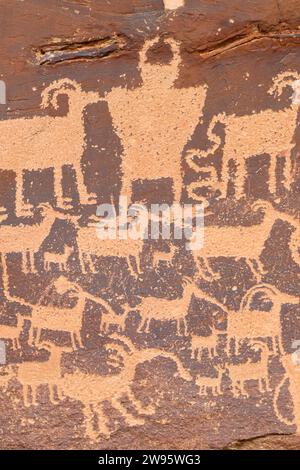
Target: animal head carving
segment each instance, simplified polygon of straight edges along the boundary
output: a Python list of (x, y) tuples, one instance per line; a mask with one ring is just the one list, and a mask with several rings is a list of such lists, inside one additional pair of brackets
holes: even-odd
[[(41, 107), (44, 109), (51, 105), (56, 109), (58, 109), (58, 95), (66, 94), (69, 98), (69, 100), (76, 98), (76, 102), (80, 104), (82, 108), (83, 107), (89, 104), (98, 102), (101, 99), (99, 94), (95, 92), (86, 92), (82, 91), (81, 85), (74, 80), (68, 79), (63, 79), (52, 82), (42, 93), (42, 100)], [(69, 105), (71, 104), (69, 101)]]
[(290, 86), (293, 89), (294, 93), (291, 98), (293, 105), (300, 105), (300, 74), (295, 71), (288, 71), (279, 74), (275, 77), (273, 81), (273, 85), (268, 91), (268, 93), (277, 97), (281, 96), (286, 86)]

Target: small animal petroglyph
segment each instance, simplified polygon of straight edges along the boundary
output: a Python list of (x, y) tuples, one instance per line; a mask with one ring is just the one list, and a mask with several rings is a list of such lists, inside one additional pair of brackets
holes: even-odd
[(153, 254), (153, 258), (152, 263), (155, 269), (159, 268), (160, 263), (166, 263), (168, 267), (171, 267), (175, 255), (177, 251), (177, 250), (176, 246), (172, 245), (171, 244), (169, 252), (161, 251), (154, 251)]
[(62, 253), (45, 252), (44, 255), (44, 266), (45, 270), (50, 270), (52, 265), (58, 265), (59, 269), (62, 271), (66, 271), (67, 269), (67, 265), (68, 261), (74, 250), (73, 247), (67, 246), (64, 247), (64, 252)]
[(222, 375), (225, 369), (224, 365), (220, 364), (219, 364), (214, 367), (217, 371), (217, 377), (215, 377), (197, 376), (196, 380), (196, 384), (198, 385), (200, 390), (199, 391), (200, 395), (206, 395), (210, 392), (208, 391), (211, 390), (212, 395), (220, 395), (222, 392), (221, 388), (222, 384)]
[(265, 391), (270, 391), (269, 378), (268, 366), (269, 360), (269, 353), (268, 346), (264, 343), (256, 341), (252, 346), (254, 350), (261, 350), (261, 357), (260, 361), (256, 363), (250, 362), (250, 360), (243, 364), (229, 364), (228, 367), (230, 377), (232, 384), (232, 391), (235, 397), (241, 395), (248, 396), (248, 395), (245, 389), (245, 383), (250, 380), (254, 380), (258, 381), (259, 390), (261, 394)]

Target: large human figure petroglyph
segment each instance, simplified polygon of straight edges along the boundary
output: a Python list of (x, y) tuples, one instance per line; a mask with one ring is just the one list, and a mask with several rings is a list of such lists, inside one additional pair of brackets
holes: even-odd
[(246, 165), (247, 158), (254, 156), (266, 154), (270, 157), (269, 178), (269, 189), (272, 194), (276, 194), (277, 188), (277, 179), (276, 170), (278, 157), (285, 157), (284, 178), (285, 187), (289, 190), (293, 180), (292, 151), (295, 146), (294, 138), (300, 102), (300, 76), (296, 71), (282, 72), (274, 78), (273, 85), (267, 93), (279, 98), (282, 94), (284, 88), (288, 86), (292, 88), (293, 92), (290, 105), (279, 110), (268, 109), (249, 115), (238, 116), (234, 114), (230, 115), (223, 113), (214, 116), (209, 125), (207, 136), (213, 144), (207, 151), (200, 151), (196, 149), (188, 150), (186, 158), (191, 168), (195, 170), (197, 166), (194, 160), (195, 156), (202, 157), (207, 157), (215, 152), (222, 144), (222, 139), (216, 132), (214, 127), (218, 124), (224, 125), (225, 133), (225, 138), (222, 157), (222, 169), (220, 187), (223, 196), (226, 197), (228, 183), (230, 176), (229, 162), (233, 159), (237, 167), (235, 190), (236, 199), (246, 196), (244, 188), (247, 176)]
[(101, 100), (100, 96), (94, 92), (84, 92), (76, 81), (68, 79), (62, 79), (53, 82), (43, 91), (41, 107), (45, 109), (51, 105), (56, 109), (58, 108), (58, 97), (62, 94), (67, 95), (69, 108), (66, 116), (38, 116), (31, 118), (17, 118), (0, 121), (0, 169), (12, 171), (16, 173), (16, 216), (31, 216), (32, 206), (23, 201), (23, 177), (24, 171), (35, 171), (50, 168), (54, 168), (54, 188), (58, 207), (68, 206), (69, 202), (63, 195), (62, 180), (62, 165), (72, 165), (76, 172), (79, 196), (82, 204), (87, 204), (95, 201), (94, 195), (88, 193), (84, 183), (81, 160), (86, 144), (83, 113), (86, 106)]
[(147, 51), (158, 42), (159, 38), (146, 41), (139, 55), (140, 59), (139, 67), (142, 81), (142, 85), (132, 90), (120, 87), (115, 87), (105, 95), (112, 118), (114, 128), (120, 138), (123, 147), (122, 162), (122, 183), (121, 194), (128, 197), (130, 202), (132, 195), (132, 186), (135, 181), (154, 180), (161, 178), (171, 178), (173, 182), (174, 200), (179, 203), (181, 197), (182, 183), (181, 153), (185, 145), (191, 137), (201, 117), (206, 97), (206, 85), (187, 88), (176, 88), (175, 82), (178, 77), (181, 60), (179, 43), (172, 39), (166, 39), (172, 50), (173, 58), (169, 64), (152, 64), (147, 61)]

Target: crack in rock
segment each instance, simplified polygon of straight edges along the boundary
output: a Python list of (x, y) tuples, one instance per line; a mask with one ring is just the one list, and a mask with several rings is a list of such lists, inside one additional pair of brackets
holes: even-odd
[(36, 58), (35, 63), (38, 65), (53, 65), (64, 62), (68, 62), (82, 60), (100, 59), (118, 55), (123, 50), (126, 45), (126, 41), (124, 37), (117, 34), (116, 36), (107, 38), (94, 39), (78, 42), (62, 42), (45, 45), (36, 50), (35, 53)]

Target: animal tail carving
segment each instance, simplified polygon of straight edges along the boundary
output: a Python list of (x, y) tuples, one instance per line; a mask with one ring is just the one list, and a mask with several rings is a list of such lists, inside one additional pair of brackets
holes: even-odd
[(191, 375), (184, 367), (181, 362), (179, 358), (172, 353), (166, 351), (162, 351), (157, 349), (151, 349), (143, 350), (137, 349), (129, 338), (122, 336), (118, 336), (120, 335), (113, 333), (111, 337), (113, 341), (117, 340), (125, 346), (127, 355), (132, 356), (135, 354), (139, 356), (137, 364), (142, 363), (146, 361), (150, 361), (157, 357), (164, 357), (170, 359), (176, 363), (177, 367), (178, 374), (184, 379), (188, 381), (192, 381), (194, 379)]
[(278, 384), (274, 394), (273, 403), (274, 410), (279, 420), (285, 424), (289, 426), (290, 426), (296, 423), (295, 422), (290, 420), (289, 420), (283, 416), (279, 409), (278, 404), (280, 393), (285, 382), (289, 379), (287, 375), (285, 374), (279, 384)]
[(186, 156), (186, 160), (191, 169), (199, 173), (199, 167), (194, 161), (194, 157), (202, 158), (206, 158), (210, 155), (214, 154), (214, 153), (220, 146), (223, 140), (214, 132), (214, 128), (217, 123), (221, 123), (225, 124), (226, 122), (225, 117), (225, 113), (221, 113), (213, 117), (209, 125), (207, 133), (208, 138), (213, 144), (208, 150), (204, 151), (197, 149), (192, 149), (187, 151)]

